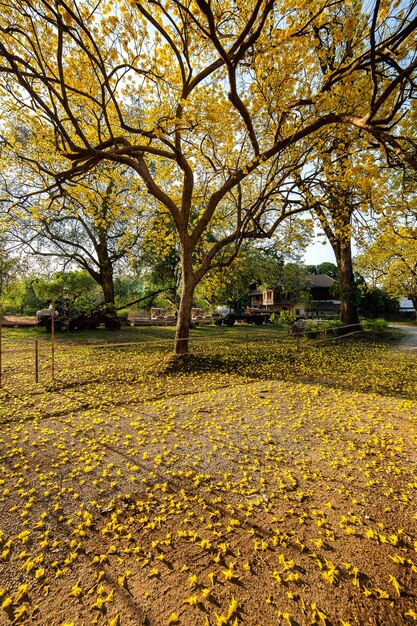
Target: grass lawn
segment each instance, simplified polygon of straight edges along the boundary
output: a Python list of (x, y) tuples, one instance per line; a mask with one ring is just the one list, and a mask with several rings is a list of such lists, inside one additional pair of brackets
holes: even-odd
[[(364, 335), (322, 345), (304, 341), (296, 351), (294, 342), (276, 328), (237, 327), (231, 328), (202, 327), (192, 331), (191, 359), (179, 360), (171, 358), (173, 328), (131, 328), (115, 333), (104, 330), (58, 335), (55, 363), (55, 382), (51, 381), (51, 349), (42, 329), (3, 329), (3, 387), (0, 391), (0, 624), (103, 625), (261, 626), (318, 624), (399, 626), (417, 621), (417, 372), (415, 352), (399, 351), (392, 342)], [(40, 348), (39, 385), (34, 384), (34, 341), (37, 337)], [(138, 345), (100, 347), (110, 340)]]

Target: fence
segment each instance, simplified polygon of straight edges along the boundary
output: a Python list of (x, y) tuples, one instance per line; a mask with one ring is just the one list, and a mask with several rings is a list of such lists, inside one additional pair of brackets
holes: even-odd
[[(138, 358), (153, 355), (157, 360), (172, 351), (173, 339), (167, 339), (140, 341), (75, 344), (65, 345), (56, 341), (54, 333), (51, 334), (51, 340), (26, 340), (24, 347), (5, 349), (5, 343), (2, 336), (2, 328), (0, 323), (0, 389), (6, 380), (20, 374), (20, 378), (36, 384), (55, 381), (64, 371), (72, 373), (74, 379), (76, 372), (88, 371), (88, 364), (91, 359), (91, 351), (101, 351), (102, 360), (109, 368), (113, 362), (115, 367), (125, 360), (126, 354), (122, 352), (122, 358), (116, 356), (115, 350), (130, 351), (128, 356)], [(355, 325), (329, 328), (304, 329), (273, 336), (269, 333), (256, 332), (243, 332), (227, 336), (223, 333), (209, 336), (196, 337), (191, 335), (189, 339), (191, 353), (205, 357), (208, 352), (208, 341), (213, 354), (213, 344), (217, 342), (217, 354), (231, 354), (234, 348), (236, 353), (249, 357), (251, 350), (269, 349), (280, 345), (298, 352), (303, 346), (321, 345), (363, 332)], [(76, 355), (78, 355), (78, 366), (76, 366)]]

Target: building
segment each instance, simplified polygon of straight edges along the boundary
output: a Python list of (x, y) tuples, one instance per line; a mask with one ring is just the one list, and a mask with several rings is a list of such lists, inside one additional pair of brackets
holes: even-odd
[(256, 289), (249, 293), (252, 308), (256, 308), (268, 310), (275, 312), (287, 311), (296, 317), (339, 317), (340, 311), (340, 301), (335, 298), (331, 291), (331, 289), (335, 282), (334, 279), (325, 274), (308, 274), (305, 288), (307, 295), (305, 302), (295, 302), (290, 292), (285, 292), (281, 286), (277, 286), (273, 289)]

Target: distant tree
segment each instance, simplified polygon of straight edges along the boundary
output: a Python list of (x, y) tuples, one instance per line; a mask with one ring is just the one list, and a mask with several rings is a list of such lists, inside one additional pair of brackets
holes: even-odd
[(294, 263), (286, 263), (282, 269), (282, 273), (279, 285), (283, 293), (286, 294), (291, 304), (295, 304), (302, 303), (306, 306), (310, 298), (310, 292), (308, 284), (308, 271), (306, 267), (302, 265)]
[(118, 306), (122, 306), (142, 296), (145, 290), (143, 281), (141, 277), (130, 271), (116, 275), (114, 280), (115, 294), (115, 301)]
[(338, 270), (337, 266), (333, 263), (329, 262), (324, 262), (317, 265), (306, 265), (306, 268), (309, 274), (325, 274), (332, 278), (336, 280), (338, 276)]
[[(103, 163), (96, 169), (94, 174), (88, 173), (75, 183), (62, 187), (35, 201), (26, 199), (19, 185), (6, 184), (5, 190), (9, 195), (10, 208), (3, 217), (2, 223), (10, 238), (18, 242), (25, 251), (32, 255), (51, 258), (65, 270), (77, 267), (88, 272), (101, 289), (104, 303), (115, 304), (114, 275), (116, 266), (138, 252), (138, 248), (149, 214), (144, 205), (138, 207), (141, 197), (137, 180), (127, 175), (125, 169), (112, 167)], [(30, 177), (30, 171), (27, 165), (23, 171)]]
[(376, 287), (368, 287), (365, 285), (359, 285), (359, 292), (360, 296), (359, 305), (359, 310), (360, 314), (366, 317), (375, 318), (383, 317), (386, 315), (391, 315), (397, 313), (399, 310), (399, 303), (398, 298), (392, 297), (383, 289)]
[(224, 304), (230, 301), (238, 301), (245, 307), (249, 302), (248, 294), (252, 290), (261, 286), (275, 286), (281, 278), (284, 261), (283, 255), (278, 253), (276, 249), (245, 245), (231, 266), (215, 273), (208, 274), (198, 287), (196, 295), (202, 302), (211, 307), (218, 304)]
[(6, 292), (13, 284), (16, 280), (21, 269), (21, 264), (20, 260), (10, 253), (5, 244), (6, 243), (0, 241), (0, 299), (3, 298)]
[(89, 309), (100, 301), (99, 291), (96, 283), (87, 271), (73, 271), (71, 272), (57, 272), (49, 277), (42, 277), (35, 280), (32, 284), (34, 292), (38, 299), (42, 301), (44, 305), (50, 304), (53, 298), (57, 302), (63, 303), (70, 308), (75, 308), (79, 311), (85, 311)]
[(318, 273), (323, 274), (325, 274), (332, 278), (336, 280), (338, 277), (338, 270), (337, 266), (333, 263), (329, 262), (324, 262), (318, 265)]
[(407, 223), (403, 218), (393, 222), (392, 217), (379, 219), (376, 227), (378, 231), (376, 236), (356, 259), (355, 264), (356, 268), (366, 279), (375, 280), (377, 275), (378, 285), (383, 288), (392, 297), (408, 297), (412, 302), (417, 314), (417, 213), (410, 213)]

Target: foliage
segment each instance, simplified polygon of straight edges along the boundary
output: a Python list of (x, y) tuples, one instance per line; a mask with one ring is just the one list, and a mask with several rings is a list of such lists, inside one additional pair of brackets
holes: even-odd
[(355, 265), (369, 283), (380, 285), (392, 297), (407, 297), (411, 299), (415, 309), (417, 305), (417, 215), (415, 209), (415, 197), (412, 193), (410, 198), (402, 196), (402, 209), (394, 212), (388, 210), (378, 219), (373, 227), (374, 237), (372, 241), (364, 245), (362, 254), (356, 258)]
[(201, 298), (203, 306), (221, 304), (231, 301), (238, 301), (245, 305), (249, 304), (248, 295), (250, 291), (263, 285), (274, 286), (280, 281), (284, 264), (283, 256), (273, 247), (263, 247), (245, 244), (240, 251), (239, 255), (230, 266), (216, 273), (208, 274), (197, 289), (197, 297)]
[[(76, 267), (86, 270), (102, 289), (104, 302), (114, 302), (114, 274), (116, 267), (136, 253), (144, 226), (144, 221), (150, 214), (143, 208), (137, 208), (141, 198), (141, 190), (136, 181), (121, 168), (102, 163), (95, 170), (94, 175), (90, 173), (64, 191), (60, 189), (53, 194), (44, 194), (34, 199), (25, 197), (20, 186), (7, 185), (10, 207), (3, 219), (3, 227), (11, 240), (17, 242), (23, 250), (34, 256), (51, 257), (57, 265), (66, 269)], [(25, 179), (36, 178), (36, 172), (31, 172), (26, 164)]]
[(384, 317), (384, 315), (396, 314), (399, 310), (399, 302), (397, 298), (391, 296), (384, 290), (378, 287), (370, 288), (365, 285), (365, 286), (360, 287), (360, 295), (359, 310), (361, 314), (366, 317), (377, 318)]
[(79, 182), (102, 161), (125, 166), (134, 171), (154, 204), (171, 214), (181, 255), (182, 288), (176, 351), (187, 351), (188, 322), (194, 289), (207, 272), (232, 262), (244, 240), (271, 237), (281, 222), (306, 209), (296, 189), (297, 178), (310, 160), (321, 132), (331, 140), (334, 128), (351, 129), (352, 134), (372, 136), (383, 148), (390, 164), (406, 163), (414, 167), (413, 135), (415, 108), (406, 106), (414, 94), (414, 77), (416, 68), (415, 7), (396, 2), (376, 3), (368, 12), (353, 0), (342, 4), (326, 1), (314, 9), (308, 1), (277, 4), (274, 0), (211, 4), (201, 0), (186, 5), (176, 0), (132, 3), (121, 0), (115, 8), (111, 2), (56, 5), (48, 0), (5, 0), (1, 16), (0, 81), (4, 119), (13, 118), (23, 134), (9, 127), (3, 131), (4, 166), (16, 174), (25, 162), (37, 167), (39, 179), (27, 182), (28, 192), (60, 189)]
[(273, 313), (270, 318), (271, 323), (277, 326), (290, 327), (297, 320), (288, 310), (283, 310), (278, 313)]
[(283, 267), (280, 283), (279, 283), (283, 293), (287, 295), (289, 302), (293, 304), (304, 303), (302, 304), (307, 305), (310, 298), (310, 293), (308, 285), (308, 273), (306, 267), (302, 265), (294, 263), (286, 263)]
[(332, 278), (336, 280), (338, 277), (338, 270), (337, 266), (333, 263), (329, 262), (324, 262), (317, 265), (306, 265), (306, 269), (309, 274), (325, 274)]
[(378, 318), (374, 319), (366, 319), (363, 323), (363, 325), (366, 330), (370, 330), (374, 332), (378, 332), (380, 333), (386, 330), (388, 326), (388, 322), (385, 319), (381, 318)]
[(114, 280), (115, 298), (116, 305), (119, 306), (126, 304), (140, 297), (144, 294), (144, 286), (141, 278), (132, 273), (121, 273), (116, 275)]
[(23, 273), (25, 266), (21, 259), (12, 253), (8, 248), (5, 241), (0, 239), (0, 302), (4, 303), (7, 301), (7, 297), (16, 285), (17, 280)]
[(9, 292), (8, 297), (5, 301), (4, 306), (4, 312), (7, 314), (34, 315), (38, 309), (42, 308), (47, 303), (37, 297), (35, 293), (34, 286), (38, 278), (29, 275), (25, 278), (15, 283), (13, 289)]
[(32, 283), (36, 296), (46, 304), (49, 304), (52, 300), (65, 302), (70, 307), (75, 307), (80, 311), (85, 311), (101, 300), (95, 282), (86, 271), (75, 271), (73, 272), (57, 272), (51, 277), (38, 279)]
[(140, 274), (148, 290), (164, 290), (164, 294), (158, 297), (159, 303), (162, 307), (167, 306), (178, 308), (180, 297), (180, 291), (182, 275), (181, 271), (180, 252), (178, 242), (175, 236), (172, 220), (168, 212), (157, 211), (144, 235), (141, 255), (134, 264), (136, 269)]

